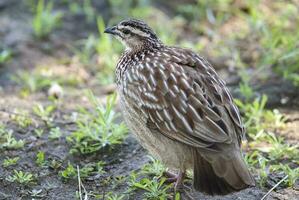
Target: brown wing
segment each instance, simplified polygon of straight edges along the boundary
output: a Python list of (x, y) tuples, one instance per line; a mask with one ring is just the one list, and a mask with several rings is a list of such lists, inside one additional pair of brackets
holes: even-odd
[(147, 126), (154, 131), (158, 131), (168, 137), (194, 147), (198, 147), (213, 150), (217, 150), (217, 143), (240, 143), (244, 131), (237, 107), (233, 104), (231, 96), (223, 81), (218, 76), (214, 70), (208, 63), (194, 53), (184, 49), (166, 48), (159, 52), (154, 52), (145, 56), (145, 61), (139, 63), (135, 66), (128, 69), (125, 73), (126, 80), (124, 87), (124, 92), (125, 96), (135, 103), (136, 109), (140, 109), (144, 115), (146, 119)]

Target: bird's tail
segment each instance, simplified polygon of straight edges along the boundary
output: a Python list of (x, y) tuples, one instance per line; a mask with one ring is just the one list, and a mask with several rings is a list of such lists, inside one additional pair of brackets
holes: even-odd
[(211, 195), (224, 195), (232, 192), (241, 190), (251, 186), (255, 185), (254, 179), (252, 177), (242, 157), (240, 152), (236, 152), (232, 153), (233, 155), (226, 156), (213, 154), (206, 154), (200, 153), (198, 149), (194, 149), (193, 153), (194, 159), (194, 188), (199, 191)]

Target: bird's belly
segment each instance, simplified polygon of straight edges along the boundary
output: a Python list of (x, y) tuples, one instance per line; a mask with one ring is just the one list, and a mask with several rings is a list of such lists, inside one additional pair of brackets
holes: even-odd
[(191, 148), (181, 143), (172, 140), (166, 137), (161, 133), (157, 132), (153, 132), (147, 127), (145, 123), (145, 119), (142, 112), (133, 107), (131, 103), (127, 101), (121, 93), (120, 95), (121, 109), (125, 120), (129, 128), (135, 136), (141, 145), (146, 149), (156, 158), (160, 160), (168, 167), (172, 169), (179, 169), (184, 170), (193, 167), (193, 161), (192, 157)]

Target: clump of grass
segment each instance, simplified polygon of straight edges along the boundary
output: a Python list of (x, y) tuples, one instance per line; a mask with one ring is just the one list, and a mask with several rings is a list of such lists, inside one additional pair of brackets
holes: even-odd
[[(89, 163), (85, 165), (81, 168), (79, 170), (80, 174), (80, 178), (85, 178), (83, 179), (90, 177), (91, 175), (98, 174), (100, 175), (105, 173), (103, 167), (105, 163), (101, 161), (100, 161), (96, 163)], [(59, 174), (64, 180), (74, 179), (77, 178), (77, 171), (75, 167), (69, 162), (67, 166), (64, 170), (60, 171)]]
[(91, 35), (86, 39), (78, 42), (78, 48), (72, 48), (77, 58), (78, 57), (80, 62), (86, 66), (95, 66), (89, 69), (95, 73), (97, 78), (102, 85), (110, 84), (114, 82), (114, 72), (117, 61), (119, 57), (121, 46), (118, 42), (106, 34), (103, 33), (106, 27), (104, 21), (101, 17), (97, 17), (98, 36)]
[(71, 153), (79, 153), (86, 154), (95, 152), (103, 148), (108, 147), (112, 147), (113, 145), (121, 143), (125, 136), (128, 130), (124, 123), (117, 124), (115, 121), (118, 116), (118, 114), (114, 112), (114, 108), (116, 99), (116, 95), (109, 96), (105, 107), (101, 105), (91, 92), (89, 92), (88, 97), (93, 106), (93, 111), (86, 110), (85, 108), (80, 108), (81, 117), (76, 121), (77, 126), (77, 130), (70, 135), (67, 139), (72, 146)]
[(15, 182), (25, 185), (32, 183), (34, 180), (34, 175), (32, 173), (20, 171), (14, 170), (14, 174), (11, 176), (9, 176), (5, 179), (10, 182)]
[(21, 127), (22, 128), (26, 128), (33, 124), (33, 120), (32, 119), (29, 115), (28, 111), (24, 110), (22, 110), (16, 109), (15, 113), (17, 114), (12, 114), (11, 117), (12, 120), (17, 123), (17, 125)]
[(13, 137), (13, 130), (0, 130), (0, 149), (19, 149), (23, 147), (24, 147), (25, 141), (23, 140), (18, 140)]
[(4, 159), (3, 163), (2, 164), (3, 167), (7, 167), (11, 166), (16, 165), (19, 159), (19, 157), (14, 157), (12, 158), (8, 158)]
[(96, 51), (95, 48), (95, 46), (97, 42), (97, 38), (93, 35), (89, 35), (87, 39), (82, 40), (78, 41), (78, 46), (80, 46), (76, 48), (72, 48), (72, 49), (75, 54), (79, 59), (80, 62), (86, 66), (89, 65), (90, 62)]
[(36, 161), (35, 161), (38, 166), (42, 167), (46, 165), (45, 154), (43, 151), (39, 151), (36, 156)]
[(287, 159), (299, 160), (299, 155), (298, 145), (293, 145), (287, 144), (285, 140), (282, 137), (278, 136), (277, 136), (273, 133), (269, 132), (265, 137), (264, 141), (265, 141), (270, 145), (266, 147), (261, 149), (259, 149), (263, 152), (268, 154), (269, 159), (275, 161)]
[(37, 92), (43, 91), (51, 87), (51, 86), (56, 84), (65, 86), (66, 85), (73, 86), (83, 82), (81, 78), (76, 75), (72, 74), (68, 74), (68, 76), (65, 76), (65, 74), (55, 74), (55, 73), (51, 67), (45, 66), (40, 66), (32, 71), (30, 71), (20, 70), (16, 72), (16, 74), (11, 76), (10, 79), (16, 83), (21, 87), (21, 96), (26, 97), (30, 94)]
[(276, 172), (281, 173), (287, 176), (287, 180), (286, 178), (284, 182), (288, 187), (293, 187), (299, 179), (299, 168), (293, 167), (292, 169), (290, 166), (286, 165), (284, 165), (280, 163), (279, 165), (273, 165), (271, 168), (272, 171)]
[[(52, 113), (57, 109), (57, 106), (55, 104), (51, 104), (46, 106), (40, 105), (42, 104), (38, 104), (33, 107), (33, 113), (39, 117), (47, 126), (51, 126), (53, 121)], [(57, 133), (57, 129), (56, 132), (52, 132), (53, 134)], [(54, 129), (53, 131), (55, 131)]]
[(61, 22), (63, 15), (60, 11), (55, 13), (53, 11), (53, 2), (51, 1), (45, 4), (43, 0), (39, 0), (36, 7), (35, 14), (32, 25), (33, 25), (34, 35), (38, 38), (46, 38), (54, 29), (58, 27)]
[(62, 135), (62, 133), (59, 127), (54, 127), (56, 128), (53, 128), (50, 130), (49, 139), (54, 140), (55, 140), (59, 139)]
[(259, 39), (259, 43), (261, 47), (261, 52), (260, 59), (258, 59), (257, 65), (260, 67), (267, 68), (272, 67), (277, 73), (281, 75), (285, 78), (293, 81), (294, 85), (299, 85), (299, 67), (298, 63), (299, 59), (299, 53), (298, 49), (299, 45), (299, 41), (298, 26), (295, 25), (299, 23), (298, 17), (294, 17), (298, 15), (298, 9), (294, 3), (290, 2), (286, 3), (280, 2), (276, 2), (271, 6), (278, 8), (282, 8), (271, 12), (266, 15), (261, 11), (261, 7), (251, 2), (250, 5), (250, 15), (245, 19), (247, 19), (252, 30)]
[(267, 97), (268, 96), (264, 95), (259, 99), (255, 99), (251, 104), (250, 102), (246, 103), (245, 103), (240, 100), (236, 99), (235, 101), (237, 105), (238, 105), (245, 116), (245, 127), (246, 125), (248, 135), (252, 138), (256, 140), (261, 134), (258, 133), (263, 133), (265, 129), (272, 130), (281, 128), (285, 127), (284, 126), (285, 117), (281, 114), (280, 114), (278, 110), (273, 110), (273, 111), (265, 109), (265, 106), (267, 101)]
[(10, 60), (12, 56), (12, 51), (9, 49), (4, 49), (0, 51), (0, 65)]
[(149, 156), (150, 160), (150, 163), (148, 163), (142, 167), (141, 173), (146, 174), (148, 174), (160, 177), (166, 170), (166, 168), (159, 160), (152, 158), (154, 157)]
[[(294, 183), (294, 173), (290, 166), (295, 164), (298, 159), (298, 145), (290, 145), (280, 136), (275, 135), (275, 132), (284, 128), (286, 118), (277, 110), (267, 110), (265, 107), (267, 102), (267, 98), (264, 94), (260, 99), (251, 100), (252, 91), (243, 88), (243, 93), (249, 93), (244, 103), (240, 100), (236, 100), (236, 102), (245, 116), (245, 125), (250, 138), (249, 142), (249, 146), (255, 150), (249, 153), (248, 153), (245, 159), (252, 169), (254, 171), (258, 174), (258, 182), (261, 187), (263, 187), (267, 185), (269, 178), (269, 174), (272, 172), (279, 173), (283, 172), (289, 176), (284, 180), (289, 184)], [(284, 162), (284, 164), (280, 164), (277, 168), (277, 163)]]
[(72, 164), (68, 163), (68, 165), (65, 170), (61, 171), (59, 174), (62, 178), (67, 180), (68, 179), (76, 177), (77, 173), (75, 168)]
[[(174, 198), (170, 192), (170, 188), (172, 187), (172, 184), (168, 184), (165, 182), (167, 178), (163, 177), (163, 173), (166, 171), (166, 167), (158, 160), (157, 160), (152, 157), (148, 157), (150, 158), (150, 162), (144, 165), (140, 170), (136, 172), (136, 171), (131, 172), (128, 182), (129, 186), (129, 190), (128, 191), (129, 193), (137, 189), (140, 189), (144, 191), (143, 197), (146, 199), (163, 199)], [(176, 199), (178, 198), (180, 197), (176, 197)]]
[(29, 93), (33, 93), (37, 91), (45, 88), (50, 86), (51, 85), (51, 81), (43, 76), (39, 75), (35, 73), (31, 73), (26, 71), (18, 71), (16, 75), (11, 76), (11, 79), (23, 88), (21, 92), (22, 96), (28, 96)]
[(133, 187), (144, 190), (145, 191), (144, 196), (147, 199), (153, 199), (151, 200), (158, 199), (166, 199), (171, 198), (171, 196), (168, 191), (171, 187), (171, 185), (166, 185), (165, 183), (166, 179), (164, 178), (159, 179), (155, 178), (152, 180), (151, 180), (147, 178), (144, 178), (139, 181), (134, 183), (133, 186)]

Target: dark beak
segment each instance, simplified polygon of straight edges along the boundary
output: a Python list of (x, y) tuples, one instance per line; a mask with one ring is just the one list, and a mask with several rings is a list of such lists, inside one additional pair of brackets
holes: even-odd
[(112, 35), (116, 34), (116, 26), (112, 26), (114, 27), (109, 27), (104, 30), (104, 33), (112, 34)]

